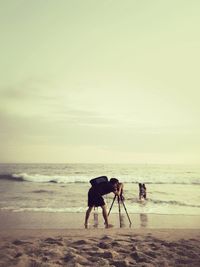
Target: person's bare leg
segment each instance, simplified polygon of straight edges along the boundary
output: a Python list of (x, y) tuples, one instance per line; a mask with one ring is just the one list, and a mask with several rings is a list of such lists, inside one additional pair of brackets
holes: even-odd
[(106, 228), (108, 225), (108, 216), (107, 212), (106, 205), (102, 206), (101, 205), (102, 211), (102, 213), (105, 223)]
[(113, 227), (113, 225), (109, 224), (108, 221), (108, 216), (107, 212), (106, 205), (102, 206), (101, 205), (102, 210), (102, 214), (105, 221), (105, 226), (106, 228)]
[(87, 228), (88, 224), (88, 222), (90, 215), (91, 212), (93, 207), (89, 207), (86, 212), (85, 219), (85, 228)]

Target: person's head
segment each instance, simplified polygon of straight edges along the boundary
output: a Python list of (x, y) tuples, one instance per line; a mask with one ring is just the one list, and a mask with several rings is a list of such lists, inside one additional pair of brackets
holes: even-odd
[(141, 182), (140, 184), (139, 182), (139, 188), (143, 187), (142, 186)]
[(109, 182), (111, 183), (113, 187), (117, 189), (119, 182), (119, 180), (115, 178), (111, 178)]

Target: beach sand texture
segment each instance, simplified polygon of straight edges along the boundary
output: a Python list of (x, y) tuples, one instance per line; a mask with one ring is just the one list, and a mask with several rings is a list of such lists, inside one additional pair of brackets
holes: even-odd
[(4, 267), (8, 266), (29, 267), (72, 266), (76, 267), (87, 266), (113, 266), (117, 267), (136, 266), (140, 267), (145, 266), (193, 266), (200, 267), (200, 244), (199, 240), (200, 234), (199, 230), (160, 230), (156, 229), (146, 230), (139, 229), (135, 230), (125, 229), (103, 229), (45, 230), (28, 230), (10, 230), (9, 232), (3, 231), (0, 232), (1, 237), (0, 250), (0, 266)]

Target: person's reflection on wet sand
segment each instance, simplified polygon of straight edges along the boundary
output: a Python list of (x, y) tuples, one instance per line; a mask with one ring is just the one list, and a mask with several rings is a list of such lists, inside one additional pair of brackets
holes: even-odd
[(148, 224), (148, 219), (147, 214), (141, 213), (140, 216), (140, 225), (142, 228), (146, 228)]

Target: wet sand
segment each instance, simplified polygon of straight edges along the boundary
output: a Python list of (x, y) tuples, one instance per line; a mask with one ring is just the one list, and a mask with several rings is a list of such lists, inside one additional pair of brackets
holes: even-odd
[[(26, 212), (22, 212), (0, 211), (0, 229), (80, 229), (84, 228), (84, 213), (68, 213)], [(170, 215), (148, 214), (141, 213), (139, 214), (129, 214), (132, 223), (131, 228), (136, 229), (140, 228), (155, 229), (200, 229), (200, 216), (196, 215), (193, 216), (189, 215)], [(128, 219), (126, 213), (122, 213), (120, 217), (118, 213), (111, 213), (109, 217), (109, 222), (116, 228), (130, 228), (129, 220)], [(89, 228), (104, 228), (104, 225), (101, 212), (99, 210), (98, 214), (92, 213), (89, 221), (90, 225)]]

